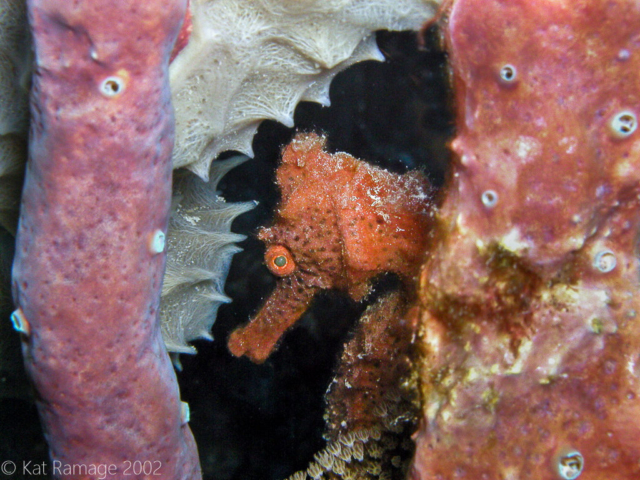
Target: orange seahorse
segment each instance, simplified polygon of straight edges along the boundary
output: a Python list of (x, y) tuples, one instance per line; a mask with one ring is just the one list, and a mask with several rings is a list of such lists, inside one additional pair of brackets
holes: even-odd
[(261, 229), (258, 236), (267, 246), (265, 262), (272, 273), (280, 277), (274, 291), (251, 321), (231, 334), (227, 347), (236, 356), (245, 355), (258, 364), (266, 360), (285, 331), (299, 319), (319, 290), (334, 288), (345, 291), (356, 301), (363, 299), (370, 290), (372, 278), (384, 272), (394, 272), (407, 281), (414, 279), (421, 264), (434, 214), (431, 190), (425, 177), (417, 172), (398, 175), (370, 165), (345, 153), (330, 154), (324, 151), (326, 139), (313, 133), (298, 134), (284, 150), (276, 178), (282, 197), (273, 226)]

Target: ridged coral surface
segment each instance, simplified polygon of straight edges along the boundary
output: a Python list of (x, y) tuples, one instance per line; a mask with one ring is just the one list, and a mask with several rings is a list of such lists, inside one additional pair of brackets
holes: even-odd
[(163, 284), (159, 315), (165, 344), (170, 352), (185, 353), (196, 353), (195, 348), (187, 343), (199, 338), (212, 340), (210, 331), (220, 305), (232, 301), (224, 293), (224, 284), (233, 254), (241, 250), (235, 243), (245, 239), (244, 235), (234, 234), (229, 230), (235, 217), (255, 207), (255, 202), (235, 203), (226, 203), (216, 190), (219, 181), (228, 171), (246, 160), (243, 156), (213, 163), (209, 182), (205, 182), (194, 174), (186, 171), (177, 172), (174, 181), (172, 212), (167, 233), (167, 262)]
[(203, 178), (207, 176), (210, 162), (221, 152), (234, 149), (252, 156), (251, 142), (260, 122), (266, 119), (276, 120), (288, 126), (293, 126), (293, 112), (299, 101), (304, 100), (329, 104), (329, 84), (338, 72), (359, 61), (384, 59), (376, 46), (374, 31), (383, 29), (394, 30), (418, 29), (422, 23), (432, 16), (439, 2), (430, 0), (215, 0), (193, 0), (191, 4), (193, 29), (189, 43), (173, 62), (171, 68), (171, 80), (176, 117), (176, 145), (174, 151), (175, 167), (187, 166)]
[(422, 317), (420, 330), (423, 413), (411, 478), (416, 479), (634, 479), (640, 476), (640, 313), (637, 247), (640, 206), (640, 132), (636, 131), (640, 100), (640, 3), (633, 1), (458, 0), (454, 2), (444, 29), (453, 70), (458, 132), (452, 145), (456, 158), (440, 218), (439, 240), (431, 260), (424, 266), (420, 287)]

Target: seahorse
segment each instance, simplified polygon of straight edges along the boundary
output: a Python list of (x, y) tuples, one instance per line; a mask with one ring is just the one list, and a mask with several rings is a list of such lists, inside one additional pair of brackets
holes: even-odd
[(360, 301), (369, 293), (373, 278), (384, 272), (394, 272), (407, 283), (415, 279), (424, 254), (434, 216), (432, 189), (424, 176), (416, 171), (400, 175), (372, 166), (345, 153), (328, 154), (325, 150), (326, 138), (313, 133), (301, 133), (284, 149), (277, 173), (277, 181), (282, 197), (272, 226), (260, 229), (258, 236), (266, 245), (265, 262), (270, 271), (279, 278), (275, 289), (251, 321), (231, 334), (227, 345), (234, 356), (245, 355), (258, 364), (264, 362), (274, 349), (279, 339), (302, 315), (317, 292), (323, 289), (336, 289), (347, 292), (352, 299)]

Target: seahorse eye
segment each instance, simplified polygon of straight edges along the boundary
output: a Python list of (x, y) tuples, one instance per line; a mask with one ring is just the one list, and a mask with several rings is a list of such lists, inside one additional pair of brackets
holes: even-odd
[(285, 276), (289, 275), (295, 271), (296, 267), (292, 254), (287, 248), (281, 245), (275, 245), (268, 248), (265, 254), (265, 262), (270, 271), (274, 274), (280, 276)]
[(274, 264), (278, 267), (284, 267), (287, 263), (287, 258), (283, 255), (279, 255), (281, 256), (277, 256), (273, 261)]

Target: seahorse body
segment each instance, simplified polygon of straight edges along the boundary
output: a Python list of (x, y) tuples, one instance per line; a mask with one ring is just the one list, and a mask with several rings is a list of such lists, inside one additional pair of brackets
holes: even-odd
[(281, 277), (274, 291), (250, 323), (232, 333), (228, 346), (235, 356), (246, 355), (259, 364), (269, 356), (282, 334), (299, 319), (318, 290), (333, 288), (345, 291), (357, 302), (365, 297), (370, 289), (372, 278), (384, 272), (394, 272), (404, 279), (414, 278), (421, 262), (433, 217), (430, 188), (424, 176), (417, 172), (400, 175), (372, 166), (345, 153), (330, 154), (324, 151), (326, 139), (313, 133), (297, 135), (283, 151), (282, 161), (277, 173), (277, 182), (281, 190), (282, 198), (273, 226), (261, 229), (258, 236), (267, 246), (265, 260), (272, 273)]

